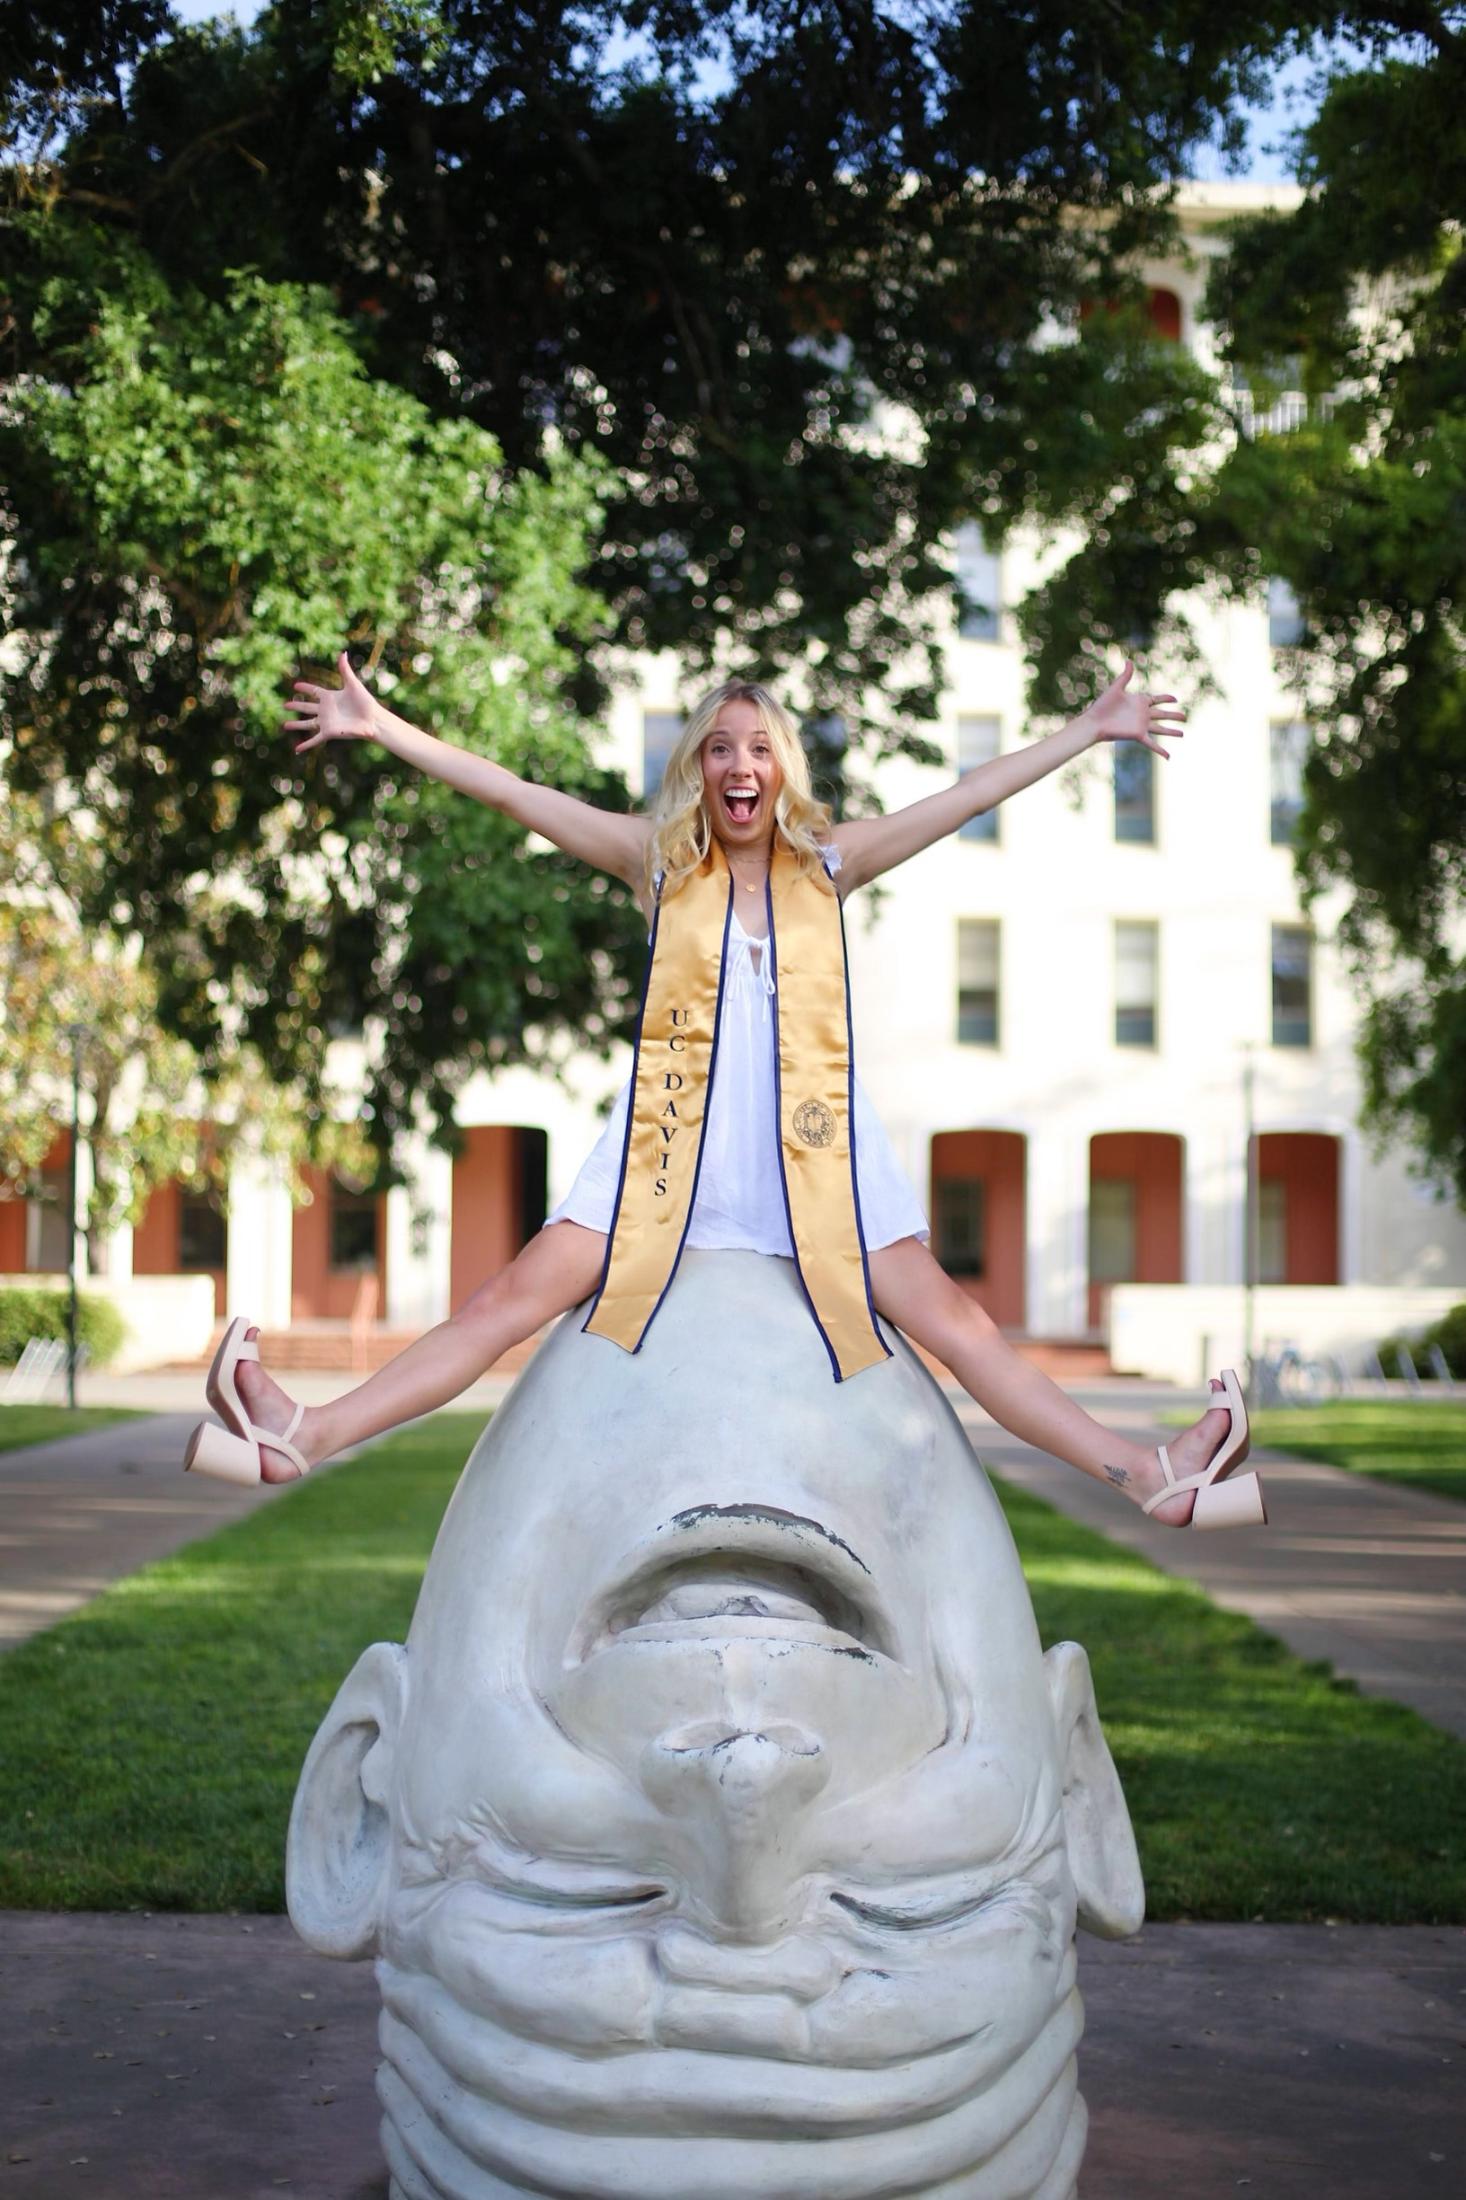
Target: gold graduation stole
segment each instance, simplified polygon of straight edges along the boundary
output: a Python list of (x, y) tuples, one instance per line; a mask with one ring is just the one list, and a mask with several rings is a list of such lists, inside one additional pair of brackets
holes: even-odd
[[(797, 1271), (838, 1382), (887, 1357), (871, 1298), (855, 1170), (849, 999), (842, 912), (836, 891), (806, 876), (782, 844), (773, 851), (766, 893), (768, 953), (775, 982), (776, 1075), (781, 1175)], [(735, 884), (722, 849), (714, 839), (707, 856), (665, 906), (658, 885), (616, 1205), (600, 1287), (584, 1328), (637, 1352), (675, 1274), (693, 1213), (705, 1122), (716, 1070), (717, 1034)]]

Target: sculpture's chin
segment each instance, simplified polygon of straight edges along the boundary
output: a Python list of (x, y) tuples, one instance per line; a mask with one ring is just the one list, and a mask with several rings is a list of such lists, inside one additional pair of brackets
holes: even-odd
[(524, 2192), (579, 2200), (744, 2200), (752, 2192), (798, 2193), (810, 2200), (870, 2200), (918, 2192), (968, 2200), (1056, 2200), (1070, 2191), (1083, 2140), (1083, 2109), (1076, 2096), (1074, 2054), (1083, 2021), (1071, 1967), (1036, 2039), (998, 2043), (989, 2027), (953, 2046), (880, 2071), (786, 2057), (777, 2038), (717, 2051), (606, 2041), (599, 2056), (510, 2034), (455, 2001), (437, 1980), (381, 1962), (383, 2143), (402, 2200), (481, 2200)]

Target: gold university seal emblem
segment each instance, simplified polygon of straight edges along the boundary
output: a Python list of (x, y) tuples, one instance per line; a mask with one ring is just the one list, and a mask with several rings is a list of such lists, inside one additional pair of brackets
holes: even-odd
[(809, 1099), (800, 1103), (794, 1110), (792, 1121), (794, 1132), (805, 1145), (816, 1148), (827, 1147), (833, 1143), (836, 1126), (833, 1113), (822, 1101)]

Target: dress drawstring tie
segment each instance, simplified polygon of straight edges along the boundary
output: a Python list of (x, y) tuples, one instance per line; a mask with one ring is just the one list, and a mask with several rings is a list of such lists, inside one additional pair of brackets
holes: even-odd
[(730, 958), (728, 972), (730, 986), (741, 991), (756, 989), (761, 996), (761, 1018), (766, 1023), (770, 1017), (769, 1003), (776, 995), (776, 987), (771, 969), (767, 940), (752, 940), (738, 925), (729, 931)]

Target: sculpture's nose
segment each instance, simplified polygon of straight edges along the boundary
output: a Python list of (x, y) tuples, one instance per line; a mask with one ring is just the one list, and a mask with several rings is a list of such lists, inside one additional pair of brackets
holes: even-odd
[(665, 1812), (688, 1823), (701, 1867), (701, 1893), (718, 1921), (740, 1938), (765, 1939), (783, 1930), (790, 1877), (789, 1836), (798, 1815), (829, 1782), (830, 1763), (820, 1738), (789, 1723), (774, 1723), (756, 1730), (730, 1730), (726, 1724), (706, 1723), (664, 1733), (642, 1757), (642, 1782), (649, 1797)]

